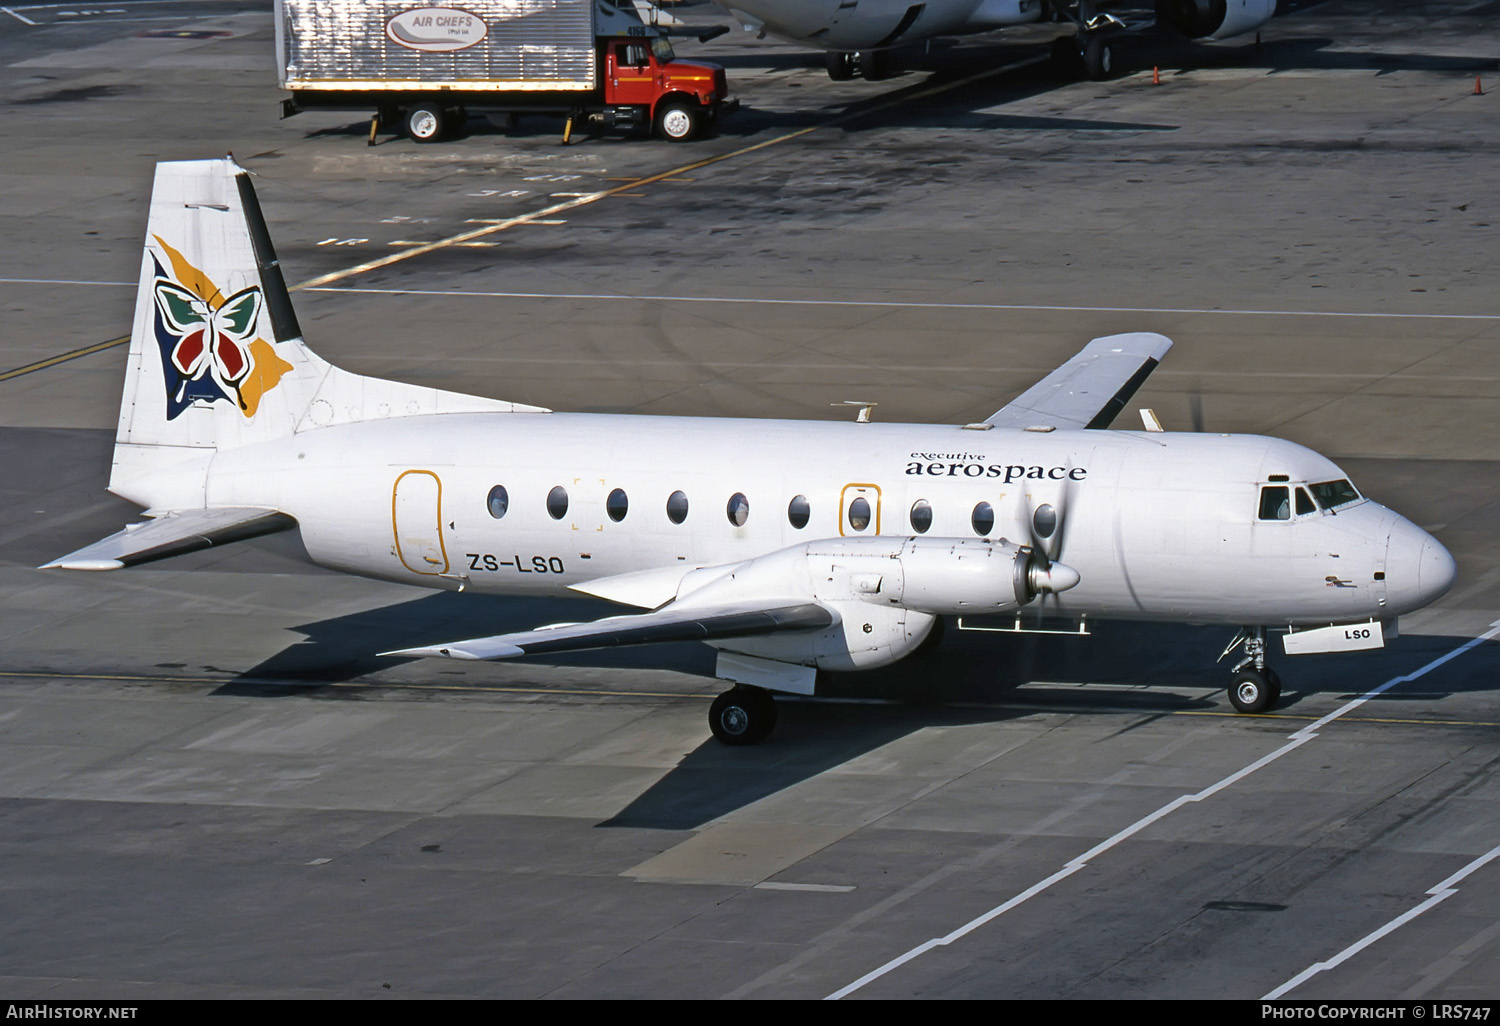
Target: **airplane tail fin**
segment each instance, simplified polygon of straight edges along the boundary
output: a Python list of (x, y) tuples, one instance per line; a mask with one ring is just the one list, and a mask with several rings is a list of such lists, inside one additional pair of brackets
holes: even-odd
[(305, 343), (249, 174), (230, 158), (157, 164), (110, 485), (112, 491), (149, 506), (199, 507), (206, 467), (214, 451), (264, 442), (337, 423), (416, 414), (490, 411), (547, 412), (537, 408), (350, 374), (320, 359)]

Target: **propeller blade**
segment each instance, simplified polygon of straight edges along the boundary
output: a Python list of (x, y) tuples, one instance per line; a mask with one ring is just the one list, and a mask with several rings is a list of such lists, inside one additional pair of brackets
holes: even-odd
[(1195, 382), (1189, 397), (1191, 431), (1201, 433), (1205, 431), (1205, 423), (1201, 387), (1201, 383)]
[(1048, 596), (1057, 594), (1077, 585), (1082, 577), (1076, 570), (1057, 561), (1063, 551), (1067, 522), (1067, 512), (1071, 503), (1071, 476), (1063, 478), (1062, 488), (1055, 505), (1044, 503), (1032, 509), (1027, 501), (1027, 524), (1030, 537), (1031, 558), (1027, 578), (1030, 589), (1040, 600), (1037, 604), (1037, 620), (1039, 624), (1045, 616)]

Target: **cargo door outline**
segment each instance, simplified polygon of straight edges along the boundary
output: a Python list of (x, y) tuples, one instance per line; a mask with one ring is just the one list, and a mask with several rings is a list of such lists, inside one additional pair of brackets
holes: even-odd
[(434, 471), (413, 469), (400, 473), (393, 486), (392, 501), (392, 521), (396, 553), (403, 566), (413, 573), (436, 576), (447, 573), (449, 564), (442, 535), (441, 514), (441, 480)]
[[(872, 534), (877, 535), (881, 533), (881, 488), (873, 483), (848, 483), (841, 490), (839, 506), (839, 536), (846, 536)], [(870, 524), (866, 529), (857, 531), (852, 528), (849, 517), (851, 504), (860, 496), (873, 505)]]

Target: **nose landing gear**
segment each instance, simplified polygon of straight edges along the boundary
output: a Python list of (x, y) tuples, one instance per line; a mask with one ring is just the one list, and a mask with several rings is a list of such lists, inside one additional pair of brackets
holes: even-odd
[(1265, 627), (1243, 627), (1221, 654), (1220, 660), (1242, 645), (1245, 653), (1233, 669), (1228, 694), (1231, 703), (1240, 713), (1260, 713), (1272, 708), (1281, 697), (1282, 687), (1279, 675), (1266, 665), (1265, 648)]

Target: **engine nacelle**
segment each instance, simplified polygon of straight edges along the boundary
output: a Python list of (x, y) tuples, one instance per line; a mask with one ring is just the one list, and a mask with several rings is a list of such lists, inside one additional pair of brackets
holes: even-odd
[(795, 546), (727, 568), (708, 568), (685, 576), (677, 601), (683, 607), (744, 600), (748, 595), (787, 601), (815, 601), (836, 613), (836, 623), (820, 632), (774, 634), (709, 642), (720, 649), (760, 658), (830, 670), (868, 669), (891, 664), (909, 654), (926, 638), (937, 616), (1008, 612), (1022, 607), (1041, 590), (1062, 590), (1077, 583), (1077, 573), (1057, 563), (1042, 572), (1030, 550), (1004, 540), (882, 537), (828, 539)]
[(962, 31), (977, 32), (1038, 21), (1044, 14), (1043, 0), (981, 0), (964, 24)]
[(1266, 23), (1275, 13), (1278, 0), (1156, 0), (1156, 19), (1190, 38), (1226, 39), (1255, 29)]
[(937, 615), (968, 615), (1010, 612), (1029, 602), (1036, 592), (1030, 581), (1031, 553), (1007, 541), (990, 542), (978, 539), (914, 539), (907, 539), (898, 558), (901, 574), (882, 587), (880, 597), (907, 608)]

